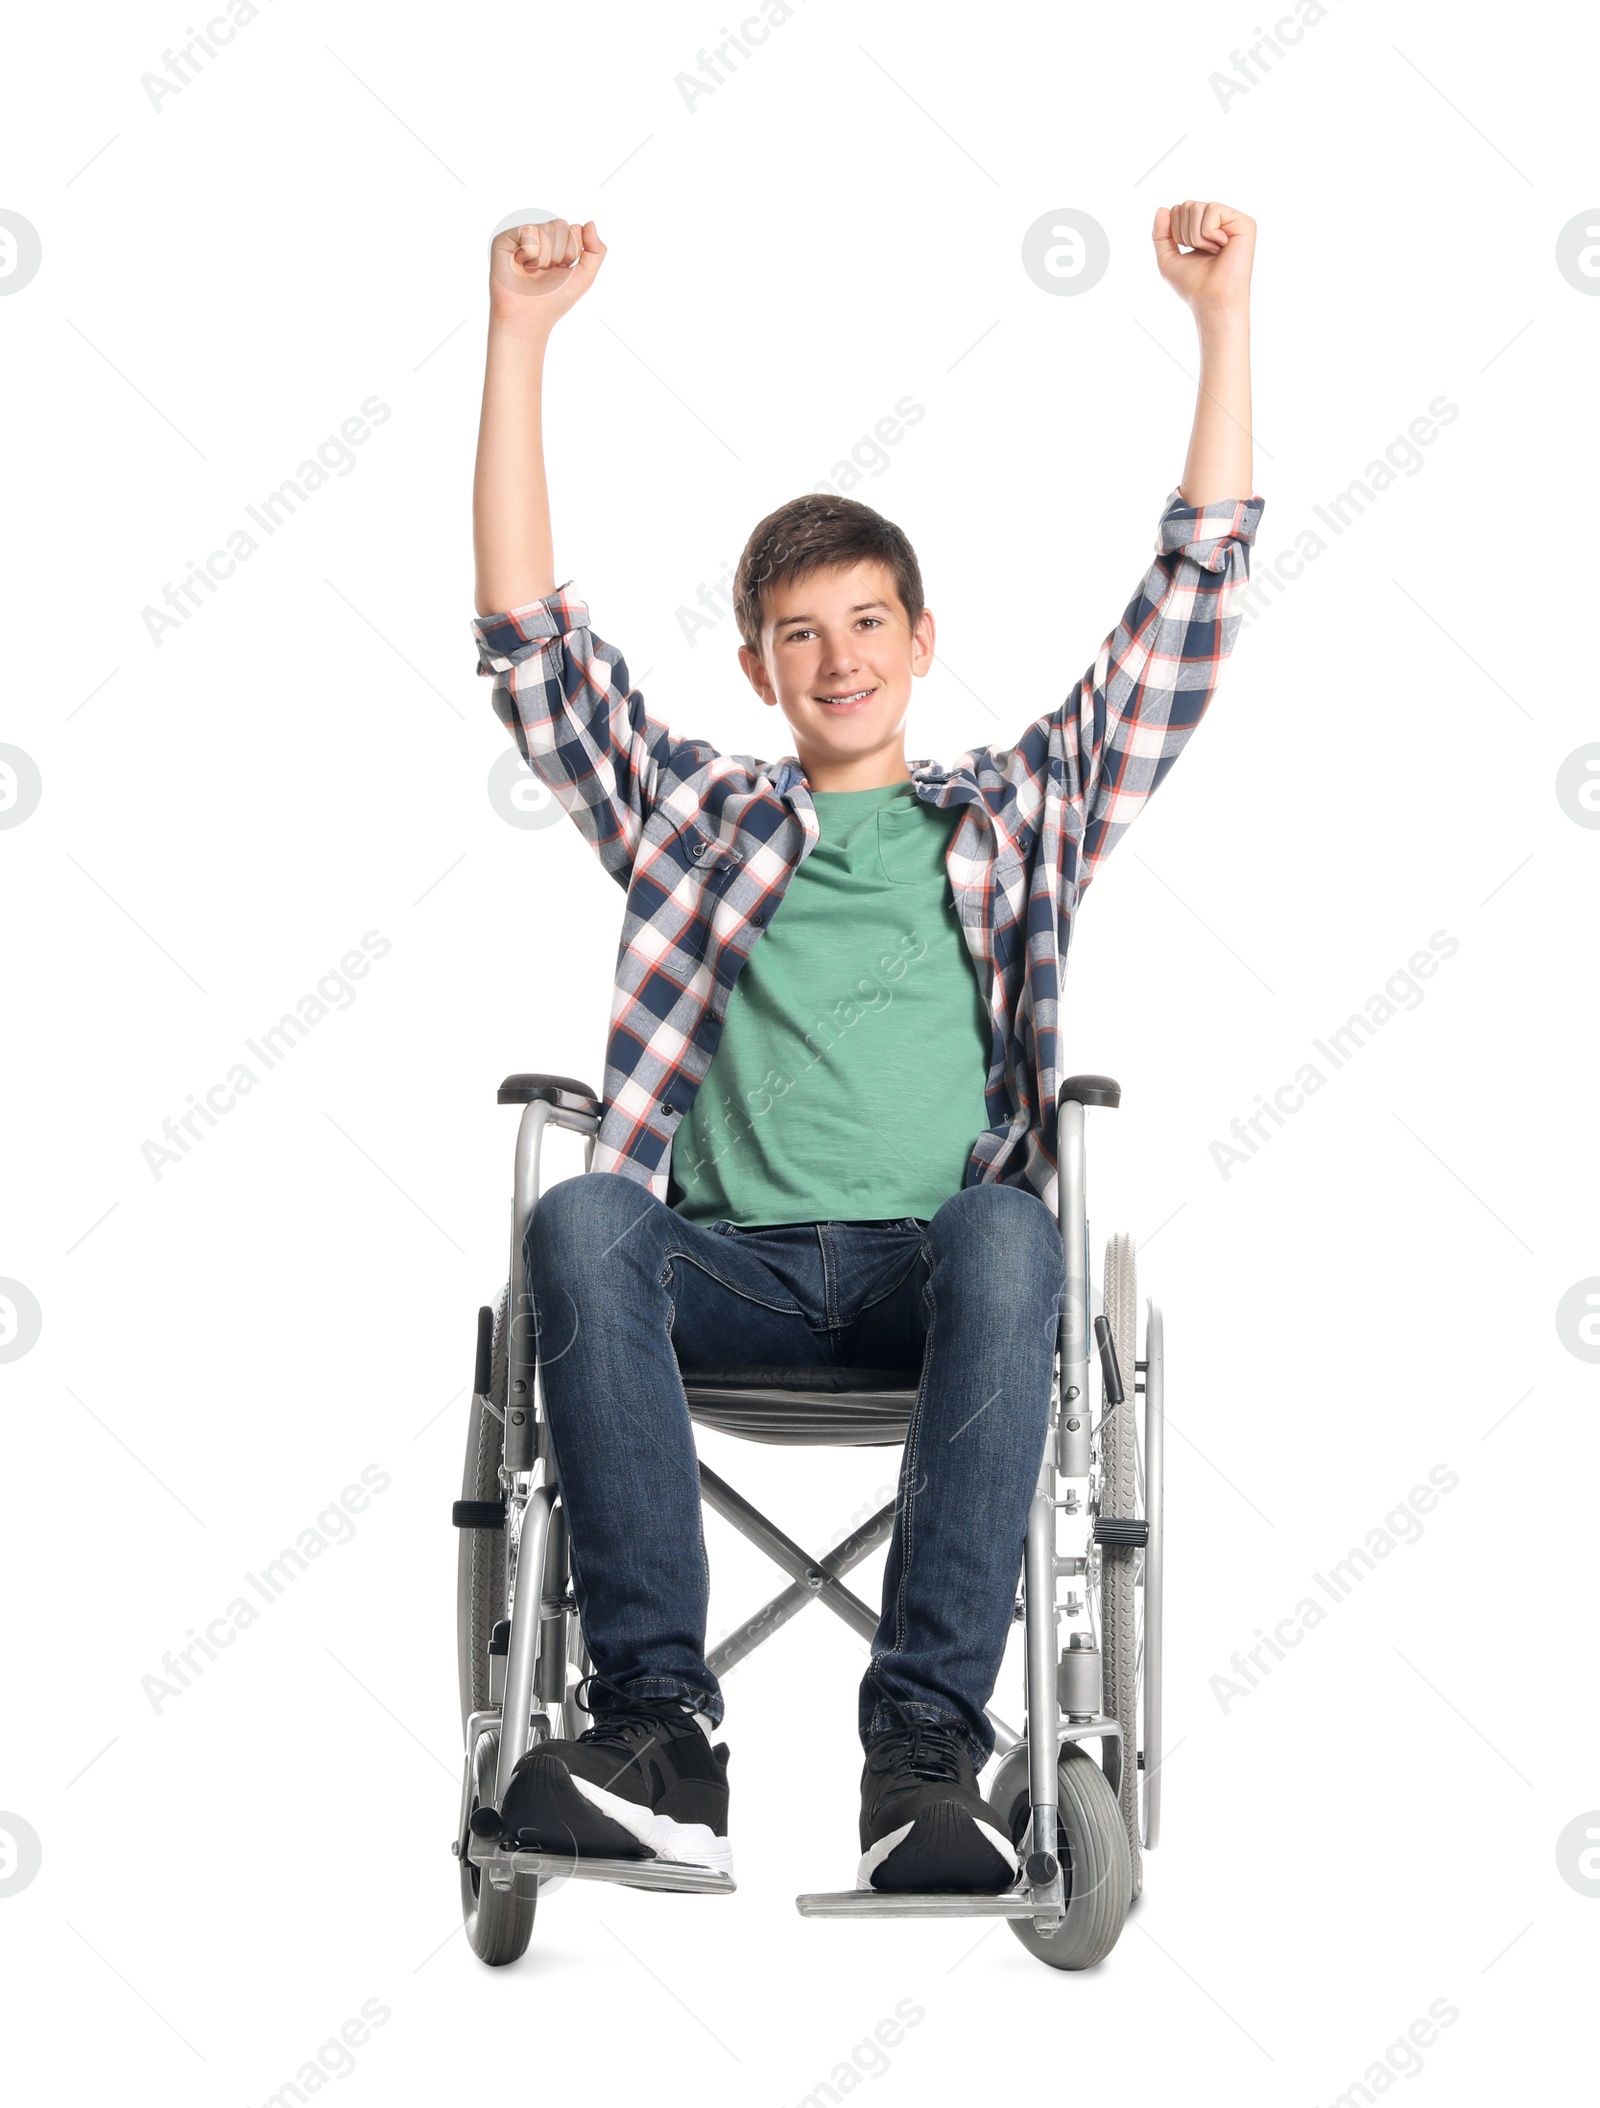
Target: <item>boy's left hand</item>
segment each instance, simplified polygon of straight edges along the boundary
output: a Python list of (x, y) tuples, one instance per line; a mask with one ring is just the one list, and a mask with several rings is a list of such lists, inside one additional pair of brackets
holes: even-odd
[(1247, 215), (1217, 201), (1186, 200), (1170, 209), (1161, 206), (1156, 212), (1152, 234), (1160, 273), (1196, 314), (1247, 306), (1256, 231), (1255, 222)]

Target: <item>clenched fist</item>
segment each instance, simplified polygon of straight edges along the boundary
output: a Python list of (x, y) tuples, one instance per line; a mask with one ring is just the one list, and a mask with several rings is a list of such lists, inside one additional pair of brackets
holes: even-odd
[(1156, 212), (1152, 234), (1159, 268), (1164, 279), (1196, 313), (1247, 305), (1256, 231), (1255, 223), (1249, 216), (1217, 201), (1186, 200), (1170, 209), (1161, 206)]
[(559, 218), (543, 223), (532, 223), (498, 234), (492, 243), (490, 282), (491, 315), (494, 319), (534, 327), (549, 327), (575, 304), (593, 283), (607, 250), (591, 220), (580, 226)]

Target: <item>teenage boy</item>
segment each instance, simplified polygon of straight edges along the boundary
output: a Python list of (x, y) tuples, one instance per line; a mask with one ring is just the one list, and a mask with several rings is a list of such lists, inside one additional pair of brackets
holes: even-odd
[[(994, 1742), (985, 1708), (1002, 1659), (1046, 1427), (1064, 1275), (1053, 1166), (1063, 958), (1083, 889), (1201, 720), (1232, 642), (1262, 502), (1252, 492), (1247, 310), (1255, 224), (1222, 203), (1190, 200), (1154, 216), (1155, 262), (1199, 326), (1200, 388), (1184, 474), (1158, 521), (1155, 560), (1084, 678), (1009, 749), (973, 748), (948, 768), (905, 756), (911, 688), (932, 666), (936, 631), (911, 545), (898, 527), (853, 499), (811, 493), (779, 507), (749, 537), (734, 580), (740, 663), (760, 702), (785, 720), (795, 751), (772, 763), (678, 736), (653, 716), (570, 586), (556, 587), (541, 434), (541, 373), (551, 327), (592, 287), (606, 252), (593, 223), (528, 225), (496, 237), (474, 511), (479, 665), (519, 749), (627, 894), (593, 1167), (541, 1196), (525, 1244), (553, 1456), (569, 1524), (574, 1587), (594, 1672), (584, 1696), (594, 1724), (575, 1741), (542, 1741), (518, 1766), (501, 1816), (507, 1833), (548, 1849), (728, 1865), (726, 1746), (710, 1744), (723, 1701), (704, 1654), (708, 1588), (696, 1460), (680, 1369), (762, 1365), (900, 1368), (917, 1376), (878, 1628), (858, 1708), (864, 1748), (858, 1885), (886, 1890), (998, 1892), (1016, 1879), (1019, 1855), (976, 1785)], [(991, 581), (998, 650), (988, 690), (998, 699), (1033, 671), (1040, 647)]]

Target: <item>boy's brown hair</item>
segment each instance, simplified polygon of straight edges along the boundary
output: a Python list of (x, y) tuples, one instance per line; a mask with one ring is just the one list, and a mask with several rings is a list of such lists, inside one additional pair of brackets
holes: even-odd
[(763, 519), (752, 532), (739, 561), (734, 582), (734, 615), (744, 645), (760, 654), (764, 593), (823, 569), (846, 568), (860, 562), (880, 562), (890, 569), (910, 627), (914, 628), (925, 606), (919, 562), (903, 530), (867, 505), (850, 498), (822, 493), (809, 493), (783, 505)]

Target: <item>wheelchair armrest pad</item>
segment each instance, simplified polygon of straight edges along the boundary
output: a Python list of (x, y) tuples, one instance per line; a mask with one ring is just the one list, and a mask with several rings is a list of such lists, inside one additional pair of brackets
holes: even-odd
[(1120, 1086), (1113, 1078), (1097, 1074), (1076, 1074), (1065, 1079), (1058, 1094), (1058, 1106), (1070, 1102), (1089, 1107), (1117, 1108), (1120, 1104)]
[(558, 1075), (530, 1072), (519, 1072), (507, 1077), (498, 1088), (497, 1102), (501, 1104), (524, 1104), (538, 1100), (557, 1102), (563, 1097), (583, 1101), (581, 1109), (599, 1111), (601, 1104), (600, 1097), (581, 1081)]

